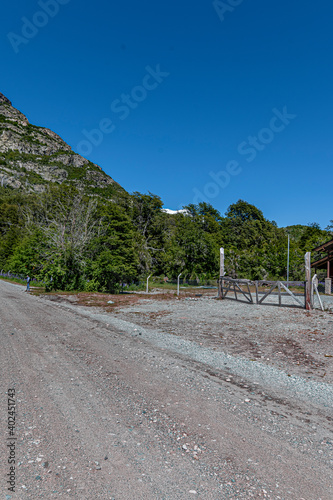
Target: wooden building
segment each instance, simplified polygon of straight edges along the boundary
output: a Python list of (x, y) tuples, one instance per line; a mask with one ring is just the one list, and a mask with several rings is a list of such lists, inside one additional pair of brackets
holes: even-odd
[(311, 264), (311, 268), (315, 268), (315, 272), (318, 269), (326, 269), (327, 273), (326, 278), (333, 278), (333, 239), (313, 249), (313, 252), (323, 254), (325, 255)]

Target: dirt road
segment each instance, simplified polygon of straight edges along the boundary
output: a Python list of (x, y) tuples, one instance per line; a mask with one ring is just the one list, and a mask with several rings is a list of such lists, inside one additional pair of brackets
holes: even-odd
[[(1, 372), (1, 491), (6, 499), (60, 498), (133, 500), (146, 499), (236, 499), (265, 498), (295, 500), (328, 500), (333, 498), (332, 466), (333, 462), (332, 406), (309, 396), (301, 382), (294, 378), (299, 397), (290, 397), (291, 391), (275, 386), (273, 391), (263, 379), (262, 383), (231, 372), (238, 359), (228, 354), (229, 365), (213, 368), (208, 359), (209, 349), (196, 340), (181, 349), (180, 340), (166, 333), (168, 340), (164, 345), (158, 334), (135, 324), (133, 318), (118, 320), (115, 315), (88, 314), (86, 308), (70, 307), (23, 293), (23, 287), (0, 282)], [(8, 396), (17, 401), (15, 428), (8, 429)], [(12, 449), (15, 455), (14, 492), (8, 490), (9, 457)], [(318, 390), (330, 397), (331, 385), (322, 383)]]

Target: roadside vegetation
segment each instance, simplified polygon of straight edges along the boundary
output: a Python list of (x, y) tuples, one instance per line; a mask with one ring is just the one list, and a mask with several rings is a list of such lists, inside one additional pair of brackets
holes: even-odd
[(324, 230), (315, 223), (304, 226), (294, 226), (287, 228), (278, 228), (275, 222), (267, 220), (258, 208), (242, 200), (232, 204), (223, 216), (211, 204), (186, 205), (187, 213), (167, 214), (162, 211), (163, 202), (157, 195), (134, 192), (131, 196), (120, 193), (111, 199), (86, 194), (75, 186), (49, 186), (42, 194), (28, 194), (0, 186), (0, 269), (19, 274), (28, 274), (44, 284), (46, 291), (55, 290), (117, 293), (122, 290), (142, 289), (148, 275), (155, 276), (159, 287), (172, 288), (170, 284), (164, 284), (164, 276), (174, 281), (181, 272), (182, 278), (191, 280), (198, 279), (203, 284), (217, 278), (219, 266), (219, 250), (222, 245), (225, 249), (226, 275), (233, 277), (256, 279), (286, 279), (287, 269), (287, 238), (290, 233), (290, 280), (304, 280), (304, 253), (332, 237), (333, 224)]

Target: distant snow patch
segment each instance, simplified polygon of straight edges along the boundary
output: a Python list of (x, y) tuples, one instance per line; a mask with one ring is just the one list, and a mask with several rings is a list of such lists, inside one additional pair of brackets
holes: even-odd
[(168, 214), (169, 214), (173, 215), (179, 213), (189, 214), (189, 213), (187, 209), (173, 210), (165, 208), (166, 209), (162, 209), (162, 211)]

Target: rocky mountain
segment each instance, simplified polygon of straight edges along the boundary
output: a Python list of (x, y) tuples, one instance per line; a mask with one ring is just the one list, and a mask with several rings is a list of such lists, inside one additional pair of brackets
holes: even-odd
[(43, 192), (49, 183), (66, 184), (74, 183), (76, 187), (84, 189), (87, 193), (100, 195), (111, 198), (117, 193), (125, 193), (124, 189), (109, 176), (103, 172), (100, 167), (74, 152), (64, 140), (51, 130), (30, 124), (26, 116), (14, 107), (8, 98), (0, 92), (0, 185), (28, 192)]

